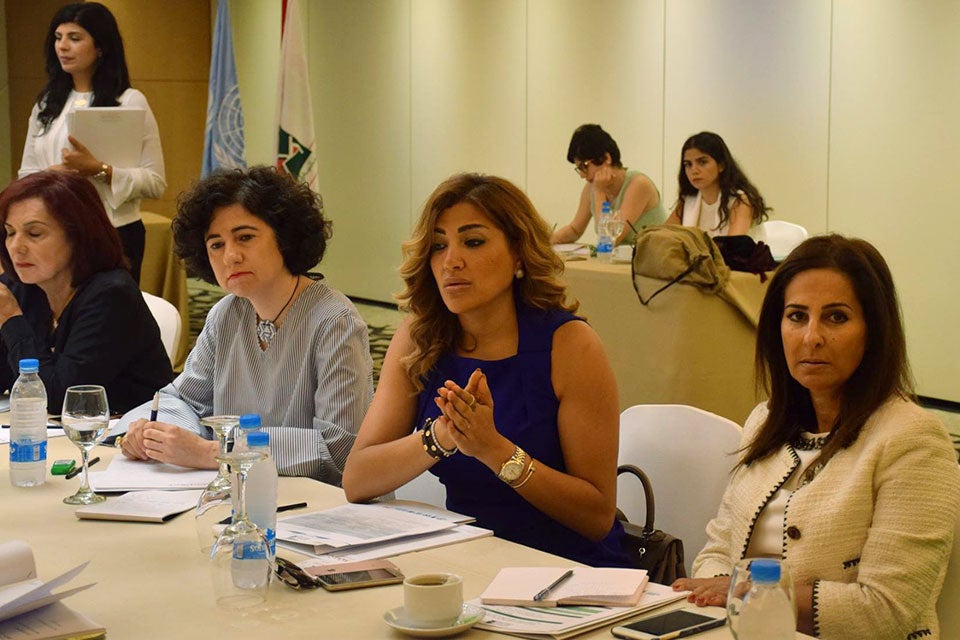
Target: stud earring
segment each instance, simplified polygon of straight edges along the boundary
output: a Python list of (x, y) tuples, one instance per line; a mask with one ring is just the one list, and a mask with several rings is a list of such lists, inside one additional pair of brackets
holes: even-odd
[(519, 280), (523, 278), (525, 274), (524, 269), (523, 271), (522, 267), (518, 267), (515, 272), (515, 278)]

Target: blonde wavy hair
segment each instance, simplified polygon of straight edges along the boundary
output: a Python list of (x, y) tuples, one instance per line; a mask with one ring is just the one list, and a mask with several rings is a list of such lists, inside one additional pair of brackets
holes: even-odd
[(525, 304), (540, 309), (559, 309), (574, 313), (580, 305), (575, 301), (567, 303), (565, 287), (560, 280), (564, 264), (550, 246), (550, 230), (529, 199), (520, 189), (506, 179), (473, 173), (465, 173), (452, 176), (439, 185), (428, 199), (410, 238), (402, 246), (404, 259), (400, 267), (400, 274), (405, 284), (404, 290), (396, 296), (399, 308), (410, 316), (409, 330), (414, 346), (413, 351), (400, 361), (416, 390), (421, 392), (427, 375), (442, 354), (456, 345), (461, 337), (461, 327), (456, 315), (450, 312), (444, 304), (430, 265), (434, 232), (438, 217), (449, 208), (460, 203), (469, 203), (484, 213), (504, 233), (511, 248), (518, 257), (525, 276), (514, 281), (515, 291)]

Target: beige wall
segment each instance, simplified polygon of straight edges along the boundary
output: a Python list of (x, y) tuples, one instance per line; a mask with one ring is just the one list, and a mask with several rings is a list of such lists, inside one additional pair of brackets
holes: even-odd
[[(211, 40), (209, 0), (102, 0), (116, 17), (122, 33), (132, 85), (145, 94), (157, 119), (163, 148), (168, 187), (160, 200), (145, 200), (141, 208), (167, 215), (175, 213), (175, 196), (200, 175)], [(61, 0), (38, 0), (29, 2), (6, 0), (7, 21), (5, 32), (8, 41), (10, 90), (9, 124), (10, 143), (3, 148), (10, 149), (9, 160), (13, 173), (19, 166), (30, 110), (45, 81), (42, 46), (50, 18), (65, 2)]]
[[(10, 96), (9, 77), (7, 67), (8, 54), (7, 50), (6, 21), (6, 12), (4, 4), (0, 3), (0, 47), (0, 150), (11, 150), (10, 137), (10, 112), (9, 108)], [(10, 153), (0, 151), (0, 189), (4, 188), (11, 178), (11, 162)]]

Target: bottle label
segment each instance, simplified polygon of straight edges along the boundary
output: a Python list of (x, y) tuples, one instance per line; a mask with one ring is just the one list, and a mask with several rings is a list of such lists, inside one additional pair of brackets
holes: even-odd
[[(248, 542), (240, 544), (235, 544), (233, 548), (233, 559), (242, 560), (260, 559), (265, 558), (265, 545), (261, 543)], [(272, 529), (267, 529), (265, 537), (269, 547), (271, 551), (271, 555), (275, 556), (275, 531)]]
[(10, 454), (9, 459), (11, 463), (28, 463), (45, 461), (47, 457), (47, 441), (31, 442), (22, 442), (10, 441)]

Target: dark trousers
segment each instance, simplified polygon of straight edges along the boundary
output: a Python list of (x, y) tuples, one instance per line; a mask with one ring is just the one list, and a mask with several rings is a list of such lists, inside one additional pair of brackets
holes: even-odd
[(145, 247), (145, 227), (142, 220), (136, 220), (138, 221), (115, 228), (120, 238), (124, 253), (130, 264), (129, 269), (134, 279), (139, 285), (141, 269)]

